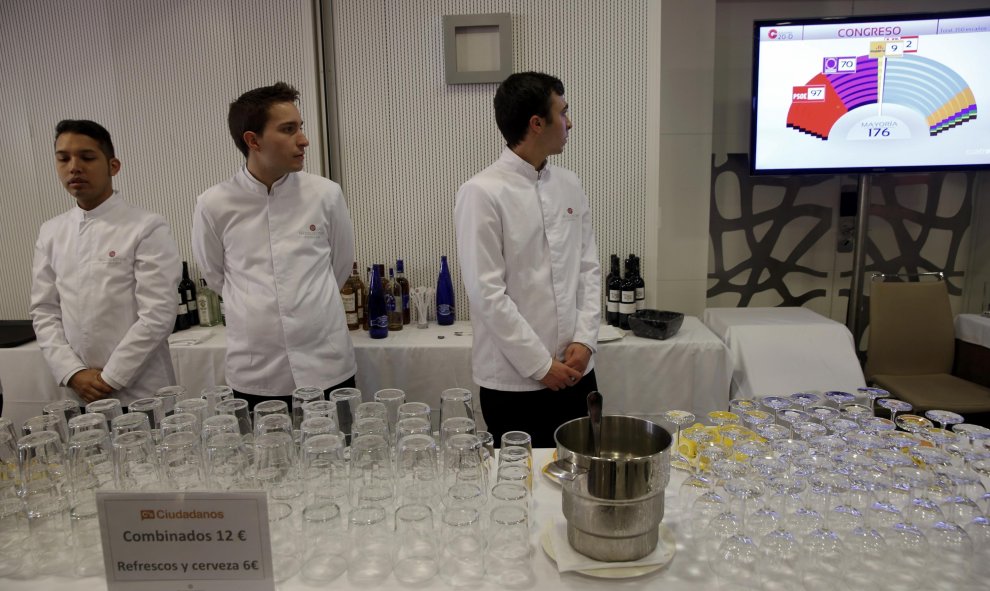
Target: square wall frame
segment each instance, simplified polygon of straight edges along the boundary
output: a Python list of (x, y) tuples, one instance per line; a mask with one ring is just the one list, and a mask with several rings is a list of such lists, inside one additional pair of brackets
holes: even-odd
[(511, 13), (495, 13), (491, 14), (457, 15), (443, 15), (443, 22), (445, 77), (447, 84), (499, 83), (511, 74), (513, 67)]

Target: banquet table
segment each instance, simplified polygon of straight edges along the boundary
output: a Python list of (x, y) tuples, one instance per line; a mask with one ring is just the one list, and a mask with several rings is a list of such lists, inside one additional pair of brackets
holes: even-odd
[[(710, 411), (727, 408), (732, 368), (727, 347), (695, 317), (687, 317), (676, 336), (662, 341), (637, 337), (631, 333), (610, 342), (600, 342), (595, 358), (597, 381), (605, 399), (604, 412), (611, 414), (626, 414), (655, 419), (669, 408), (689, 410), (700, 416)], [(422, 401), (437, 409), (441, 392), (446, 388), (465, 387), (478, 394), (471, 378), (471, 326), (469, 322), (458, 322), (451, 326), (431, 325), (420, 330), (411, 324), (383, 339), (371, 339), (365, 331), (351, 331), (358, 366), (357, 385), (367, 401), (380, 388), (402, 388), (410, 401)], [(4, 389), (4, 415), (19, 423), (41, 412), (42, 407), (50, 401), (74, 396), (68, 389), (58, 387), (52, 378), (36, 341), (14, 348), (0, 350), (0, 376)], [(224, 327), (197, 327), (170, 336), (170, 349), (178, 383), (194, 393), (213, 385), (224, 384), (224, 360), (226, 345)]]
[(954, 324), (956, 341), (955, 360), (953, 374), (959, 377), (990, 388), (990, 317), (977, 314), (960, 314), (956, 316)]
[(789, 395), (802, 390), (826, 391), (837, 390), (855, 393), (857, 388), (865, 386), (865, 379), (857, 357), (855, 344), (851, 332), (843, 325), (804, 307), (776, 307), (772, 308), (708, 308), (703, 315), (703, 321), (729, 348), (734, 368), (731, 389), (731, 398), (746, 398)]
[[(555, 563), (542, 547), (541, 541), (546, 527), (563, 518), (560, 486), (542, 474), (533, 477), (533, 510), (531, 516), (531, 559), (535, 580), (530, 589), (542, 591), (571, 590), (576, 589), (599, 590), (606, 586), (627, 589), (664, 589), (668, 591), (693, 590), (711, 590), (717, 587), (716, 577), (707, 565), (693, 558), (692, 553), (685, 547), (684, 520), (679, 510), (676, 493), (686, 474), (677, 470), (671, 470), (671, 480), (666, 490), (663, 525), (670, 529), (676, 542), (676, 552), (669, 564), (637, 577), (622, 579), (606, 579), (573, 572), (559, 572)], [(63, 576), (44, 576), (25, 579), (0, 579), (0, 587), (6, 591), (102, 591), (107, 588), (104, 576), (79, 578)], [(296, 576), (276, 586), (279, 591), (301, 591), (313, 588)], [(350, 591), (365, 588), (351, 583), (345, 574), (323, 587)], [(536, 449), (534, 453), (534, 470), (550, 461), (552, 449)], [(374, 589), (411, 589), (390, 576), (383, 582)], [(423, 586), (414, 587), (418, 589), (452, 589), (442, 579), (436, 577)], [(499, 589), (491, 580), (474, 588)]]

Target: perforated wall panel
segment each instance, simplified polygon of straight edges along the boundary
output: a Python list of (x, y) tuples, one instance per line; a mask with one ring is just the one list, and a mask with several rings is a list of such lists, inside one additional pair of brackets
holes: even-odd
[[(4, 0), (0, 5), (0, 65), (2, 69), (0, 133), (7, 145), (0, 153), (0, 208), (0, 241), (4, 254), (0, 287), (0, 318), (27, 318), (33, 246), (41, 223), (75, 205), (56, 179), (52, 147), (54, 125), (62, 118), (93, 118), (110, 130), (123, 169), (113, 182), (124, 198), (167, 217), (183, 258), (192, 262), (190, 239), (192, 214), (196, 196), (208, 187), (230, 176), (244, 162), (227, 132), (226, 116), (229, 103), (246, 90), (284, 79), (302, 92), (301, 109), (308, 128), (317, 133), (321, 100), (318, 91), (313, 15), (311, 0), (72, 0)], [(322, 141), (313, 137), (306, 169), (319, 173)]]
[(452, 260), (459, 318), (467, 318), (467, 300), (457, 265), (453, 217), (454, 197), (459, 185), (496, 159), (504, 145), (494, 121), (492, 101), (497, 84), (447, 85), (444, 80), (442, 17), (446, 14), (511, 13), (513, 28), (514, 71), (539, 70), (561, 77), (574, 126), (565, 151), (554, 162), (578, 173), (591, 201), (604, 276), (609, 253), (645, 255), (646, 181), (646, 1), (570, 0), (379, 0), (341, 0), (333, 2), (333, 28), (341, 138), (341, 180), (355, 226), (358, 258), (363, 266), (377, 261), (393, 265), (396, 258), (404, 258), (412, 285), (435, 285), (441, 253)]

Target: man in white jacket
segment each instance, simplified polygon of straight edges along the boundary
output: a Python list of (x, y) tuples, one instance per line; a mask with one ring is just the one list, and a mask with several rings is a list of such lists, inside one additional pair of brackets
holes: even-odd
[(279, 398), (288, 402), (295, 387), (314, 386), (327, 390), (355, 385), (356, 364), (339, 288), (348, 277), (354, 260), (353, 228), (340, 186), (326, 178), (302, 172), (307, 141), (297, 104), (299, 92), (282, 82), (243, 93), (229, 108), (228, 123), (234, 143), (246, 158), (246, 164), (234, 176), (198, 196), (193, 221), (193, 252), (199, 268), (211, 287), (223, 296), (227, 326), (226, 380), (236, 393), (253, 405), (264, 399)]
[(167, 343), (177, 312), (177, 290), (181, 266), (177, 248), (166, 221), (159, 215), (127, 203), (113, 190), (112, 179), (120, 170), (109, 132), (97, 123), (85, 120), (62, 120), (56, 127), (55, 152), (56, 169), (61, 183), (76, 200), (76, 207), (42, 224), (34, 252), (30, 312), (41, 349), (57, 383), (70, 387), (84, 403), (111, 396), (118, 397), (125, 406), (138, 398), (153, 396), (158, 388), (176, 383)]
[(562, 153), (571, 126), (562, 81), (546, 74), (527, 72), (510, 75), (498, 88), (494, 101), (496, 122), (508, 145), (497, 161), (462, 185), (456, 197), (455, 222), (460, 267), (469, 298), (473, 333), (473, 378), (480, 387), (480, 399), (484, 420), (497, 441), (506, 430), (524, 430), (532, 435), (534, 447), (554, 447), (553, 432), (561, 423), (586, 414), (586, 395), (597, 388), (592, 360), (600, 321), (600, 271), (589, 202), (575, 174), (547, 163), (547, 157)]

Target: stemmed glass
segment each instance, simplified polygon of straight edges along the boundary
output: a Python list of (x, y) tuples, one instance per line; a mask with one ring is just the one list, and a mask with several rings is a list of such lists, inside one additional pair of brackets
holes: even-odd
[[(714, 435), (710, 432), (703, 428), (692, 428), (680, 432), (684, 442), (680, 444), (678, 450), (681, 456), (691, 468), (691, 475), (682, 482), (678, 495), (681, 500), (682, 511), (688, 512), (691, 508), (696, 497), (703, 493), (702, 491), (708, 487), (708, 481), (702, 476), (700, 459), (697, 455), (698, 450), (705, 444), (714, 441)], [(685, 451), (693, 447), (693, 458)]]
[(952, 425), (952, 430), (956, 433), (966, 437), (967, 438), (970, 450), (976, 448), (976, 441), (985, 441), (990, 439), (990, 430), (986, 427), (979, 425), (967, 423), (960, 423)]
[(862, 387), (857, 389), (857, 391), (866, 395), (870, 402), (870, 409), (875, 412), (876, 401), (881, 398), (885, 398), (890, 396), (890, 393), (886, 390), (880, 388), (870, 387)]
[(729, 401), (729, 407), (731, 412), (739, 414), (747, 410), (754, 410), (759, 408), (759, 403), (753, 399), (737, 398)]
[(803, 410), (807, 412), (809, 408), (817, 404), (821, 401), (821, 397), (819, 394), (812, 392), (798, 392), (789, 396), (790, 399)]
[(740, 418), (738, 414), (727, 411), (712, 411), (706, 414), (712, 424), (720, 428), (727, 425), (738, 424)]
[(762, 399), (761, 402), (764, 407), (774, 410), (774, 419), (776, 423), (779, 423), (780, 417), (780, 411), (792, 407), (794, 401), (789, 398), (774, 396), (767, 396)]
[(904, 401), (892, 398), (883, 398), (876, 401), (876, 404), (888, 410), (891, 415), (890, 419), (896, 422), (896, 417), (897, 413), (903, 413), (913, 411), (913, 405)]
[[(681, 433), (682, 427), (693, 423), (696, 419), (695, 415), (690, 412), (682, 410), (670, 410), (663, 413), (662, 418), (667, 421), (675, 425), (676, 429), (674, 438), (675, 450), (679, 450), (681, 442)], [(678, 452), (678, 458), (683, 461), (690, 464), (689, 458), (682, 458)]]
[[(726, 503), (723, 511), (711, 518), (705, 528), (695, 532), (700, 552), (703, 557), (708, 556), (709, 562), (713, 567), (718, 557), (720, 545), (730, 537), (741, 533), (741, 517)], [(745, 463), (729, 458), (724, 458), (714, 462), (712, 468), (713, 478), (718, 478), (723, 484), (734, 478), (740, 478), (745, 475), (747, 469)]]
[[(717, 478), (708, 478), (709, 486), (706, 492), (695, 499), (692, 505), (690, 514), (692, 534), (700, 544), (702, 537), (702, 530), (714, 516), (726, 510), (725, 500), (716, 491)], [(704, 461), (711, 467), (725, 455), (725, 450), (720, 446), (710, 442), (698, 451), (699, 462)]]
[(833, 403), (837, 409), (841, 409), (844, 404), (854, 403), (856, 399), (855, 395), (842, 391), (828, 391), (824, 393), (824, 397), (829, 401)]
[(746, 529), (746, 504), (748, 500), (760, 497), (763, 493), (763, 487), (758, 480), (750, 476), (743, 475), (730, 478), (724, 483), (724, 489), (738, 499), (741, 505), (739, 530), (721, 542), (715, 555), (709, 562), (719, 579), (743, 586), (756, 586), (755, 572), (759, 557), (759, 549)]
[(841, 473), (831, 470), (823, 470), (814, 472), (809, 478), (809, 483), (813, 489), (822, 496), (825, 504), (824, 519), (820, 527), (813, 529), (804, 539), (806, 552), (803, 576), (805, 587), (808, 591), (817, 590), (830, 590), (842, 585), (845, 573), (843, 558), (845, 554), (845, 548), (837, 532), (832, 529), (830, 518), (833, 513), (833, 504), (832, 497), (839, 497), (849, 486), (848, 477)]
[(925, 417), (937, 423), (938, 428), (943, 429), (947, 426), (963, 423), (965, 419), (962, 415), (954, 412), (943, 410), (930, 410), (925, 412)]
[(802, 548), (797, 536), (788, 528), (789, 504), (807, 488), (806, 479), (787, 469), (771, 476), (767, 481), (768, 488), (774, 492), (771, 504), (777, 506), (776, 511), (780, 517), (775, 523), (777, 527), (762, 537), (759, 542), (760, 554), (758, 570), (765, 589), (791, 589), (795, 580), (799, 577), (799, 565)]

